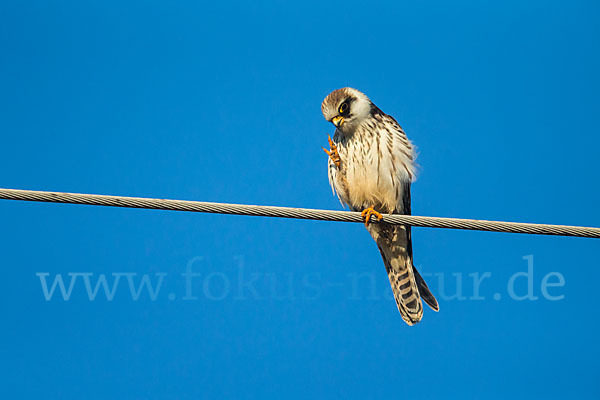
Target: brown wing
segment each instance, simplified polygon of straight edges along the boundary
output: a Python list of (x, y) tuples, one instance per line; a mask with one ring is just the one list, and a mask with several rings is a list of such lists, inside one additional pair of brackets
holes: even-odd
[[(439, 311), (439, 305), (435, 297), (429, 289), (426, 283), (414, 266), (413, 259), (411, 227), (407, 225), (406, 229), (407, 239), (407, 251), (411, 266), (412, 266), (418, 289), (421, 297), (435, 312)], [(406, 183), (404, 188), (403, 205), (403, 214), (407, 215), (411, 215), (411, 202), (410, 183)]]

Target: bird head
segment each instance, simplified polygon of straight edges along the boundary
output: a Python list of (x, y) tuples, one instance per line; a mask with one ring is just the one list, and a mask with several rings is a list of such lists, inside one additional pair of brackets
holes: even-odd
[(361, 92), (352, 88), (347, 87), (335, 90), (328, 95), (324, 100), (321, 106), (322, 112), (326, 120), (332, 122), (336, 127), (340, 131), (344, 134), (350, 134), (365, 120), (371, 116), (373, 105), (367, 96)]

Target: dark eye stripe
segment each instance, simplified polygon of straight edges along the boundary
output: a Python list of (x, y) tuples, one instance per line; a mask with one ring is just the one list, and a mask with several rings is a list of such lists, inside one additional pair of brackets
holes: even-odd
[(340, 105), (339, 112), (341, 114), (343, 114), (347, 112), (349, 108), (348, 102), (346, 101)]

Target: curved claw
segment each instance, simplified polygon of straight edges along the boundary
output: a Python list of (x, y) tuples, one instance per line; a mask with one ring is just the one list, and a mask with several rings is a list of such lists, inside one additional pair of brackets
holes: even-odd
[(361, 216), (364, 220), (366, 228), (367, 227), (368, 227), (372, 215), (374, 215), (378, 220), (379, 222), (383, 217), (383, 215), (378, 212), (374, 209), (374, 206), (370, 206), (372, 207), (367, 208), (362, 211)]
[(341, 159), (337, 150), (337, 147), (329, 135), (328, 134), (328, 139), (330, 147), (330, 148), (329, 152), (327, 149), (323, 148), (323, 149), (328, 155), (331, 159), (334, 164), (338, 167), (341, 165)]

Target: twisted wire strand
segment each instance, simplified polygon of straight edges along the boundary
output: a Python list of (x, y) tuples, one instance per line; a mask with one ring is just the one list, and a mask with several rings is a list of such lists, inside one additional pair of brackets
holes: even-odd
[[(284, 207), (249, 205), (192, 201), (103, 195), (8, 189), (0, 188), (0, 199), (89, 205), (134, 208), (212, 213), (270, 217), (303, 219), (345, 222), (364, 222), (359, 212), (324, 210)], [(552, 235), (594, 238), (600, 238), (600, 228), (594, 227), (569, 226), (465, 219), (417, 216), (411, 215), (384, 214), (382, 221), (392, 224), (425, 227), (502, 232), (514, 233)], [(377, 223), (376, 217), (372, 216), (370, 221)]]

